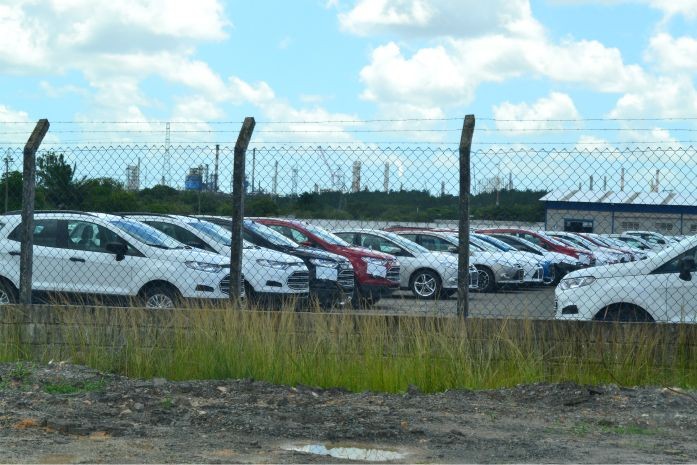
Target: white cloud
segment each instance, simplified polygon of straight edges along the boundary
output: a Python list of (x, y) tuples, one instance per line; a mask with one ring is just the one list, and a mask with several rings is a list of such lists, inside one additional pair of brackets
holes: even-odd
[(667, 16), (670, 17), (678, 15), (681, 15), (689, 19), (693, 19), (697, 18), (697, 0), (646, 0), (650, 6), (660, 10)]
[(515, 104), (505, 102), (493, 108), (493, 115), (497, 120), (496, 125), (498, 129), (510, 134), (527, 133), (569, 127), (563, 122), (553, 120), (572, 120), (581, 118), (570, 96), (562, 93), (553, 92), (547, 97), (542, 98), (531, 104), (525, 103)]
[(680, 118), (697, 114), (697, 92), (690, 77), (659, 77), (653, 79), (644, 86), (622, 96), (617, 102), (615, 108), (607, 115), (611, 118)]
[(659, 33), (651, 38), (648, 49), (645, 53), (645, 58), (647, 62), (655, 64), (659, 70), (666, 73), (683, 72), (692, 73), (697, 71), (697, 39), (695, 38), (686, 36), (675, 38), (666, 33)]
[(445, 108), (466, 105), (473, 101), (477, 87), (483, 83), (499, 82), (522, 76), (547, 78), (557, 82), (574, 83), (595, 91), (620, 93), (643, 88), (648, 79), (640, 66), (624, 64), (619, 50), (607, 47), (596, 41), (569, 41), (554, 45), (544, 37), (530, 37), (524, 38), (500, 35), (492, 35), (471, 39), (457, 39), (445, 40), (436, 45), (420, 49), (407, 57), (394, 41), (378, 47), (372, 53), (370, 63), (361, 70), (360, 78), (365, 87), (360, 97), (386, 106), (399, 103), (420, 106), (426, 109)]
[(528, 0), (493, 0), (486, 2), (474, 0), (359, 0), (353, 8), (339, 14), (339, 21), (343, 30), (362, 36), (389, 33), (401, 33), (409, 36), (418, 35), (433, 37), (451, 36), (455, 37), (474, 36), (497, 33), (502, 31), (517, 32), (524, 35), (535, 33), (540, 26), (533, 20)]

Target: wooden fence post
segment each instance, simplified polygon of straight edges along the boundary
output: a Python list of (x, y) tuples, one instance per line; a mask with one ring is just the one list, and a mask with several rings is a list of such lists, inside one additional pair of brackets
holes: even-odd
[(470, 172), (470, 154), (475, 122), (475, 115), (465, 115), (459, 148), (459, 211), (458, 264), (458, 287), (457, 314), (461, 317), (467, 317), (469, 313), (469, 303), (468, 299), (469, 291), (469, 230), (470, 226), (469, 219), (469, 202), (471, 177)]
[(232, 192), (233, 211), (232, 216), (231, 248), (230, 267), (230, 299), (233, 303), (238, 304), (242, 293), (242, 267), (243, 239), (242, 226), (244, 215), (245, 171), (245, 156), (255, 125), (255, 119), (252, 117), (247, 117), (244, 121), (237, 140), (234, 150), (233, 179)]
[(35, 155), (50, 126), (47, 119), (41, 119), (37, 123), (24, 148), (23, 155), (23, 177), (20, 256), (20, 289), (19, 302), (23, 305), (31, 305), (33, 260), (34, 205), (35, 201), (36, 170)]

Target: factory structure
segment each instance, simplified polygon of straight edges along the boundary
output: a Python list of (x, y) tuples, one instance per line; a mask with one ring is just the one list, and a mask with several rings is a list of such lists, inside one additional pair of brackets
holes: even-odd
[(604, 233), (620, 233), (630, 230), (641, 230), (656, 231), (666, 235), (685, 235), (697, 233), (697, 193), (680, 193), (665, 191), (661, 192), (597, 191), (577, 189), (579, 190), (557, 190), (550, 192), (541, 198), (545, 208), (545, 229), (566, 231)]

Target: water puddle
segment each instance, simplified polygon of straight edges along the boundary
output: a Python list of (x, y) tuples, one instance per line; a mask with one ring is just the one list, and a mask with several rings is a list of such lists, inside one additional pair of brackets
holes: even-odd
[(362, 461), (381, 462), (394, 460), (398, 460), (403, 458), (408, 454), (387, 450), (352, 447), (331, 447), (329, 448), (322, 444), (310, 444), (308, 445), (288, 445), (283, 447), (284, 450), (300, 452), (318, 455), (327, 455), (335, 458)]

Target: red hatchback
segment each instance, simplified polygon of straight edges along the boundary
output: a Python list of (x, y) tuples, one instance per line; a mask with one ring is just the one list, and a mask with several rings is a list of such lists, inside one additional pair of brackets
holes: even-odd
[(314, 247), (346, 257), (353, 266), (356, 279), (353, 301), (355, 305), (362, 305), (375, 303), (382, 297), (391, 295), (394, 291), (399, 289), (399, 280), (400, 270), (398, 261), (394, 256), (364, 248), (353, 246), (332, 233), (320, 227), (303, 221), (269, 218), (254, 218), (254, 220), (271, 228), (303, 246)]
[(593, 266), (595, 263), (595, 259), (591, 253), (575, 248), (569, 246), (543, 233), (523, 229), (509, 228), (493, 228), (491, 229), (480, 229), (475, 232), (480, 233), (500, 233), (512, 235), (520, 237), (549, 251), (556, 252), (571, 256), (575, 258), (584, 266)]

